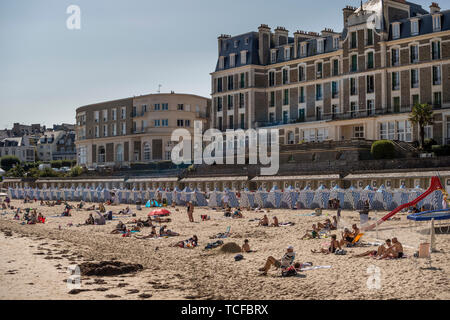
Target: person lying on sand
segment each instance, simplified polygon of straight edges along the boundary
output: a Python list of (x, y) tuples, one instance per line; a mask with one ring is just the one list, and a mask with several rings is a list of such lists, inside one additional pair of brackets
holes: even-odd
[(332, 230), (332, 225), (331, 220), (327, 218), (323, 224), (319, 222), (317, 225), (319, 230)]
[(150, 217), (149, 217), (145, 220), (138, 219), (136, 222), (139, 227), (151, 227), (153, 226), (152, 221)]
[(274, 227), (278, 227), (280, 226), (279, 223), (278, 219), (275, 215), (273, 218), (273, 223), (269, 226)]
[(392, 246), (387, 249), (386, 252), (378, 259), (394, 258), (392, 259), (402, 258), (404, 254), (402, 245), (395, 236), (393, 239), (392, 237)]
[(112, 232), (111, 230), (111, 234), (116, 234), (124, 232), (127, 232), (127, 228), (125, 224), (121, 221), (119, 221), (119, 222), (116, 226), (116, 227)]
[(170, 246), (176, 247), (185, 248), (192, 248), (197, 247), (198, 243), (198, 237), (195, 235), (193, 235), (193, 237), (189, 239), (182, 241), (177, 242), (176, 244)]
[(337, 237), (334, 233), (332, 236), (331, 234), (331, 240), (330, 245), (328, 248), (328, 249), (321, 248), (320, 251), (312, 250), (310, 251), (313, 253), (321, 253), (326, 254), (335, 253), (337, 249), (342, 250), (340, 243), (337, 241)]
[(160, 234), (161, 238), (163, 236), (179, 236), (179, 234), (168, 229), (166, 231), (167, 225), (165, 225), (160, 228)]
[(267, 215), (264, 215), (262, 219), (259, 221), (258, 226), (269, 226), (269, 221)]
[(91, 205), (93, 206), (86, 208), (86, 211), (94, 211), (95, 209), (95, 205)]
[(136, 235), (134, 236), (138, 239), (145, 239), (154, 238), (158, 238), (157, 231), (156, 232), (156, 227), (154, 226), (152, 226), (151, 232), (146, 236)]
[(127, 215), (125, 214), (130, 214), (131, 212), (130, 208), (127, 206), (125, 210), (120, 210), (118, 214), (123, 214)]
[(278, 260), (271, 256), (268, 257), (264, 267), (263, 267), (257, 270), (262, 271), (261, 275), (267, 275), (267, 273), (271, 266), (273, 265), (277, 268), (287, 269), (288, 268), (292, 265), (295, 259), (295, 254), (293, 246), (289, 246), (286, 252), (282, 258)]
[(97, 225), (105, 225), (106, 223), (105, 217), (98, 211), (96, 211), (94, 212), (98, 215), (96, 216), (98, 217), (94, 218), (94, 224)]
[(231, 217), (231, 207), (227, 205), (225, 207), (224, 216), (227, 217)]
[[(367, 256), (376, 257), (380, 257), (384, 255), (386, 253), (387, 249), (391, 247), (392, 245), (390, 238), (385, 241), (385, 245), (383, 244), (379, 246), (377, 250), (370, 250), (363, 253), (351, 256), (352, 257), (363, 257)], [(386, 244), (387, 248), (385, 246)]]
[(319, 238), (319, 230), (316, 226), (316, 224), (313, 224), (312, 226), (312, 230), (307, 230), (307, 233), (299, 239), (303, 240), (308, 239), (312, 239)]

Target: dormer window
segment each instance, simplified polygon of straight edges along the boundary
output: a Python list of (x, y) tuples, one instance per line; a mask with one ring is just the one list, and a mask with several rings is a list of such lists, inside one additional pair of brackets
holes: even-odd
[(398, 23), (393, 23), (392, 26), (392, 35), (393, 39), (397, 39), (400, 38), (400, 24)]
[(285, 48), (284, 53), (285, 60), (290, 60), (290, 58), (291, 54), (290, 56), (291, 49), (292, 48), (289, 47)]
[(234, 43), (234, 48), (237, 48), (238, 47), (239, 41), (235, 40)]
[(340, 45), (340, 41), (339, 37), (334, 37), (333, 40), (333, 48), (335, 49), (339, 49)]
[(319, 53), (323, 53), (324, 51), (324, 39), (318, 39), (317, 42), (317, 52)]
[(219, 69), (224, 69), (224, 58), (222, 55), (219, 59)]
[(235, 54), (230, 54), (230, 67), (235, 67)]
[(433, 15), (433, 31), (440, 31), (441, 29), (441, 15), (439, 14), (435, 14), (437, 15)]
[(301, 57), (305, 57), (307, 54), (307, 43), (302, 43), (300, 47), (300, 55)]
[(271, 63), (276, 63), (277, 59), (277, 52), (276, 50), (272, 50), (271, 53)]
[(241, 61), (241, 65), (243, 65), (247, 64), (247, 51), (245, 50), (243, 51), (241, 51), (241, 57), (240, 55)]
[(249, 38), (247, 38), (249, 37), (245, 38), (245, 45), (248, 45), (249, 43)]
[(413, 20), (411, 20), (411, 35), (418, 35), (419, 33), (419, 20), (415, 19)]

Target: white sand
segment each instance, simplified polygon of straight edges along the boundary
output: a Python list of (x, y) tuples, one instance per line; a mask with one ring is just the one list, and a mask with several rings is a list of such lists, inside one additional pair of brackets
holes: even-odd
[[(244, 211), (244, 219), (224, 218), (222, 213), (206, 208), (196, 208), (194, 213), (195, 223), (189, 223), (185, 208), (169, 209), (173, 212), (168, 228), (181, 234), (179, 237), (150, 240), (141, 240), (109, 234), (118, 221), (109, 222), (104, 226), (93, 226), (69, 227), (67, 223), (82, 223), (89, 216), (87, 211), (72, 211), (72, 217), (48, 218), (48, 223), (22, 226), (9, 215), (0, 216), (0, 230), (12, 230), (13, 237), (0, 237), (2, 259), (0, 263), (0, 299), (108, 299), (106, 295), (115, 295), (120, 299), (139, 299), (139, 294), (150, 294), (153, 299), (450, 299), (449, 235), (436, 235), (439, 252), (432, 255), (431, 270), (427, 261), (412, 257), (419, 244), (427, 240), (428, 236), (419, 234), (403, 213), (400, 221), (389, 221), (381, 225), (378, 236), (382, 239), (395, 236), (405, 245), (406, 259), (394, 260), (377, 260), (370, 258), (350, 258), (352, 254), (361, 253), (377, 247), (347, 248), (348, 253), (344, 256), (312, 254), (310, 249), (317, 249), (327, 243), (328, 239), (299, 240), (312, 223), (325, 220), (325, 214), (335, 214), (331, 211), (325, 211), (322, 217), (300, 216), (312, 210), (272, 210), (268, 214), (269, 218), (276, 215), (280, 222), (295, 221), (295, 226), (277, 228), (259, 227), (248, 219), (263, 217), (261, 213)], [(66, 269), (68, 265), (91, 259), (98, 261), (112, 258), (125, 262), (142, 264), (145, 270), (136, 274), (112, 277), (102, 277), (106, 284), (91, 284), (97, 277), (82, 277), (82, 289), (107, 288), (107, 291), (89, 291), (70, 296), (65, 281), (67, 277)], [(288, 245), (294, 245), (297, 261), (332, 267), (328, 269), (309, 270), (301, 273), (307, 277), (281, 278), (279, 270), (271, 269), (267, 277), (260, 277), (257, 269), (263, 266), (268, 256), (281, 257)], [(227, 226), (231, 226), (232, 236), (222, 241), (242, 244), (245, 238), (249, 239), (251, 247), (258, 252), (243, 255), (245, 260), (234, 262), (234, 254), (222, 254), (216, 250), (203, 250), (206, 244), (213, 241), (209, 237), (226, 230)], [(379, 267), (381, 274), (380, 290), (367, 288), (368, 268), (373, 265)], [(189, 238), (195, 233), (199, 238), (200, 246), (194, 249), (170, 248), (170, 244)], [(14, 206), (35, 207), (47, 217), (62, 213), (63, 207), (40, 207), (38, 203), (31, 205), (13, 201)], [(356, 212), (342, 211), (344, 226), (360, 221)], [(52, 250), (51, 255), (35, 255), (39, 246)], [(364, 235), (363, 240), (374, 241), (375, 231)], [(213, 219), (200, 223), (200, 214), (208, 214)], [(137, 213), (137, 218), (144, 218), (150, 210), (145, 209)], [(106, 207), (116, 213), (126, 205)], [(138, 234), (147, 235), (151, 228), (145, 228)], [(120, 217), (124, 223), (135, 218), (129, 217)], [(7, 270), (18, 270), (16, 274), (7, 274)], [(63, 258), (47, 260), (46, 256)], [(140, 292), (128, 294), (131, 288)], [(60, 254), (60, 250), (68, 250), (67, 254)], [(128, 283), (123, 287), (118, 287), (121, 282)]]

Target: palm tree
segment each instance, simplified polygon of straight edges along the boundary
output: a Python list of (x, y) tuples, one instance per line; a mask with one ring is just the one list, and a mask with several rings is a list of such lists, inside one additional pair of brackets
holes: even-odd
[(424, 142), (425, 138), (425, 126), (433, 124), (433, 120), (434, 116), (432, 108), (429, 104), (421, 104), (417, 103), (413, 108), (409, 119), (412, 123), (419, 126), (420, 148), (423, 149)]

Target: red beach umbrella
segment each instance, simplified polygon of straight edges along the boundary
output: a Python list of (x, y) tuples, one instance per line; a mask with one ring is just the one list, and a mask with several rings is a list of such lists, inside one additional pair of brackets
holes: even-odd
[(167, 216), (171, 214), (167, 209), (158, 209), (153, 211), (152, 211), (147, 215), (150, 216)]

